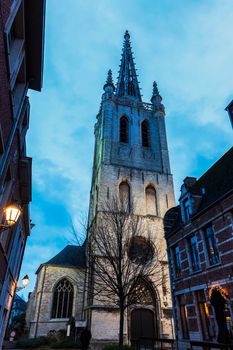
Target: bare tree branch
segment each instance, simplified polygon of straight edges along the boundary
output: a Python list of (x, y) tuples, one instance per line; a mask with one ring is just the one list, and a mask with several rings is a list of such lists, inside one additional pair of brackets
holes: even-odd
[(164, 284), (166, 279), (165, 273), (161, 262), (165, 259), (164, 249), (162, 249), (162, 240), (155, 243), (143, 217), (129, 213), (129, 206), (124, 200), (114, 197), (102, 204), (101, 208), (88, 230), (88, 266), (89, 280), (93, 281), (89, 285), (89, 294), (93, 302), (101, 303), (105, 305), (115, 305), (119, 307), (120, 315), (120, 329), (119, 344), (121, 347), (123, 340), (123, 328), (124, 310), (134, 304), (142, 304), (145, 297), (153, 303), (148, 285), (158, 286)]

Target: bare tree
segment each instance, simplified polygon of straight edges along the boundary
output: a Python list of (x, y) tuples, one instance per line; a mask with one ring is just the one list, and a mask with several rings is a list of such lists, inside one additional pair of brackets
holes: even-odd
[(69, 220), (70, 222), (68, 230), (67, 240), (68, 244), (80, 246), (82, 246), (85, 241), (86, 237), (87, 229), (87, 214), (84, 212), (83, 211), (78, 219), (77, 225), (75, 225), (73, 220), (72, 220), (71, 216), (69, 216)]
[(89, 291), (92, 295), (92, 301), (94, 300), (105, 305), (110, 304), (118, 307), (120, 316), (119, 323), (119, 348), (123, 347), (123, 338), (124, 316), (125, 311), (130, 305), (137, 304), (141, 304), (141, 300), (145, 297), (145, 293), (144, 282), (153, 281), (154, 286), (161, 285), (164, 281), (165, 276), (162, 272), (161, 261), (164, 261), (164, 250), (160, 248), (160, 242), (155, 243), (151, 238), (151, 234), (145, 226), (144, 219), (140, 216), (129, 213), (129, 206), (116, 198), (113, 198), (102, 205), (102, 209), (98, 214), (88, 229), (88, 260), (89, 282)]

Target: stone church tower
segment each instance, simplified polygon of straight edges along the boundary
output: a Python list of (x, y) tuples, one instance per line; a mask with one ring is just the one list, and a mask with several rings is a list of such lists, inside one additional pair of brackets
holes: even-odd
[[(126, 31), (125, 35), (118, 79), (116, 89), (113, 82), (111, 69), (109, 70), (106, 83), (103, 88), (102, 100), (95, 127), (95, 145), (92, 184), (90, 197), (89, 220), (89, 226), (99, 213), (101, 202), (106, 200), (112, 196), (117, 196), (122, 191), (128, 193), (129, 201), (133, 201), (134, 205), (131, 209), (132, 214), (141, 216), (152, 234), (154, 242), (160, 242), (166, 256), (166, 246), (164, 241), (163, 218), (167, 210), (175, 205), (172, 176), (170, 171), (169, 158), (165, 126), (165, 110), (156, 83), (153, 84), (153, 92), (150, 103), (143, 102), (141, 95), (132, 53), (129, 33)], [(150, 337), (172, 337), (171, 302), (169, 281), (165, 281), (161, 286), (154, 286), (152, 281), (151, 293), (156, 301), (153, 305), (142, 304), (128, 309), (125, 321), (124, 337), (126, 342), (132, 342), (135, 338)], [(92, 342), (117, 340), (119, 329), (119, 314), (110, 310), (103, 305), (91, 302), (85, 308), (89, 326), (92, 330)], [(161, 263), (161, 271), (167, 272), (168, 268), (166, 258)]]

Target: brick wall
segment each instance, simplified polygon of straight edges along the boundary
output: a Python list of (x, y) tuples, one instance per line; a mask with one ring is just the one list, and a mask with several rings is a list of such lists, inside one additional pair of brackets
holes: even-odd
[[(215, 340), (217, 335), (218, 328), (216, 323), (214, 311), (209, 299), (211, 288), (217, 285), (228, 294), (230, 308), (232, 308), (233, 296), (233, 266), (232, 262), (233, 244), (233, 195), (232, 193), (207, 210), (189, 223), (170, 233), (167, 237), (168, 252), (171, 263), (171, 281), (173, 293), (173, 304), (178, 316), (176, 320), (176, 331), (180, 344), (180, 349), (187, 349), (189, 345), (183, 338), (181, 315), (179, 309), (179, 297), (183, 296), (187, 302), (186, 308), (189, 333), (190, 339), (206, 340), (206, 336), (205, 338), (197, 297), (198, 291), (203, 291), (206, 301), (206, 308), (209, 321), (209, 340)], [(211, 265), (208, 258), (208, 252), (205, 235), (205, 228), (210, 225), (212, 225), (216, 241), (216, 245), (219, 255), (219, 262)], [(196, 235), (198, 244), (198, 250), (200, 265), (200, 271), (192, 272), (190, 261), (190, 248), (188, 242), (190, 235)], [(176, 277), (173, 252), (174, 246), (178, 246), (180, 250), (181, 265), (182, 269), (181, 276)], [(233, 310), (230, 310), (232, 319), (233, 322)]]

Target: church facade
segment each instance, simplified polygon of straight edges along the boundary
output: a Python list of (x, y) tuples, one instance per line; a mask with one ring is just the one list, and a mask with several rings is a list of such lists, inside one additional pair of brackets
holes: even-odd
[[(111, 69), (108, 73), (103, 95), (95, 126), (95, 146), (88, 223), (88, 227), (92, 226), (93, 221), (97, 222), (101, 214), (101, 204), (113, 197), (118, 198), (122, 193), (127, 196), (130, 216), (140, 217), (146, 227), (145, 238), (150, 234), (155, 248), (159, 246), (160, 254), (163, 258), (159, 261), (161, 268), (161, 274), (168, 275), (168, 265), (166, 255), (166, 243), (164, 237), (163, 218), (168, 209), (175, 205), (172, 174), (170, 168), (165, 123), (165, 109), (156, 83), (154, 81), (151, 103), (143, 103), (131, 49), (130, 36), (127, 30), (124, 39), (119, 75), (116, 87), (113, 82)], [(28, 321), (30, 325), (30, 337), (46, 335), (48, 331), (65, 328), (70, 316), (74, 316), (76, 320), (85, 320), (92, 333), (92, 341), (94, 345), (110, 342), (117, 341), (119, 336), (119, 311), (115, 308), (88, 297), (95, 282), (91, 275), (88, 257), (96, 252), (90, 252), (87, 244), (85, 268), (79, 260), (67, 265), (68, 256), (62, 255), (62, 263), (56, 257), (39, 268), (37, 284), (29, 302)], [(171, 297), (169, 280), (165, 278), (158, 286), (154, 280), (145, 281), (150, 295), (149, 302), (145, 300), (140, 304), (130, 306), (125, 312), (124, 327), (124, 343), (141, 342), (143, 338), (173, 337), (173, 327)], [(72, 303), (67, 314), (57, 311), (64, 308), (59, 304), (58, 291), (63, 293), (65, 299), (72, 293)], [(87, 242), (91, 238), (88, 230), (87, 235)], [(83, 248), (76, 254), (83, 254)], [(84, 272), (86, 268), (86, 278)]]

